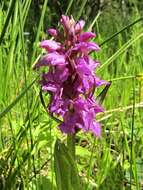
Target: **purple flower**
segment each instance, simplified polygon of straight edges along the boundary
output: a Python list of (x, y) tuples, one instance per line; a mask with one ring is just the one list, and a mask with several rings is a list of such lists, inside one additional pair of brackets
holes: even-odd
[(54, 65), (52, 66), (57, 65), (66, 65), (67, 63), (65, 59), (65, 56), (60, 54), (56, 52), (52, 52), (44, 56), (42, 57), (44, 58), (41, 58), (36, 66), (37, 68), (43, 66)]
[(45, 40), (41, 42), (40, 45), (41, 48), (44, 48), (49, 52), (61, 49), (61, 44), (60, 43), (53, 40)]
[(77, 22), (74, 26), (75, 32), (76, 34), (82, 31), (83, 28), (85, 24), (85, 21), (83, 20), (81, 20)]
[(83, 32), (85, 33), (81, 33), (78, 38), (79, 42), (85, 42), (92, 38), (96, 37), (96, 35), (94, 33), (90, 32)]
[(90, 52), (95, 51), (95, 52), (100, 50), (99, 46), (95, 43), (89, 41), (97, 35), (91, 32), (83, 32), (83, 28), (86, 23), (82, 20), (77, 22), (71, 17), (63, 15), (61, 16), (60, 23), (62, 26), (62, 30), (58, 31), (55, 29), (49, 29), (48, 32), (52, 37), (53, 35), (54, 40), (45, 40), (40, 43), (40, 46), (46, 50), (46, 54), (39, 60), (35, 66), (36, 69), (40, 69), (42, 67), (48, 68), (48, 72), (42, 73), (41, 78), (40, 84), (43, 90), (51, 94), (50, 98), (49, 103), (47, 107), (47, 111), (52, 115), (62, 118), (62, 122), (58, 126), (62, 132), (67, 134), (76, 133), (80, 130), (82, 130), (85, 132), (91, 131), (95, 135), (99, 137), (101, 134), (100, 124), (96, 120), (96, 114), (103, 111), (103, 109), (95, 100), (93, 95), (96, 88), (102, 85), (107, 85), (108, 83), (95, 75), (95, 69), (99, 66), (99, 62), (92, 59), (89, 55)]
[(99, 51), (100, 49), (98, 45), (92, 42), (81, 42), (76, 44), (75, 44), (74, 48), (71, 50), (75, 51), (80, 52), (86, 55), (87, 55), (92, 51)]
[(48, 30), (48, 32), (51, 36), (56, 37), (57, 37), (58, 33), (57, 34), (57, 30), (51, 28), (51, 29)]
[(89, 63), (88, 65), (85, 59), (83, 58), (85, 57), (80, 57), (76, 59), (76, 70), (79, 75), (79, 76), (83, 77), (83, 75), (91, 75), (93, 71), (94, 70), (91, 70)]
[(69, 75), (68, 69), (64, 66), (56, 66), (55, 70), (54, 71), (52, 70), (47, 73), (44, 73), (42, 76), (43, 80), (41, 81), (42, 87), (43, 90), (48, 91), (55, 92), (60, 91), (62, 85), (64, 81), (66, 81)]
[(70, 133), (74, 133), (79, 129), (83, 129), (84, 132), (91, 131), (97, 136), (99, 136), (101, 135), (100, 124), (95, 121), (94, 120), (95, 115), (99, 112), (103, 111), (103, 109), (97, 105), (96, 104), (96, 103), (85, 99), (85, 100), (81, 98), (78, 98), (73, 101), (70, 102), (70, 109), (68, 110), (67, 111), (64, 116), (64, 121), (63, 123), (59, 125), (59, 127), (62, 131), (63, 132)]

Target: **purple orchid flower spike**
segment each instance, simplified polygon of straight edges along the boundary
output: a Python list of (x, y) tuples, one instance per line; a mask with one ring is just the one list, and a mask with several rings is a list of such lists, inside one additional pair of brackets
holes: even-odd
[(96, 101), (94, 97), (94, 90), (100, 86), (110, 84), (95, 75), (95, 71), (99, 64), (98, 60), (94, 60), (88, 55), (93, 51), (98, 51), (101, 49), (96, 43), (89, 41), (97, 36), (91, 32), (84, 32), (83, 29), (85, 22), (81, 20), (77, 22), (71, 17), (63, 15), (61, 16), (60, 23), (62, 26), (62, 32), (58, 31), (52, 28), (47, 31), (53, 38), (53, 40), (45, 40), (40, 43), (40, 46), (46, 50), (46, 54), (39, 60), (35, 66), (36, 69), (40, 69), (42, 67), (48, 68), (48, 72), (42, 73), (40, 84), (43, 90), (51, 94), (49, 103), (47, 107), (47, 111), (52, 115), (59, 117), (59, 116), (63, 119), (59, 125), (59, 129), (64, 133), (69, 134), (74, 134), (81, 130), (85, 132), (91, 131), (95, 136), (100, 137), (101, 135), (101, 129), (100, 125), (96, 120), (96, 113), (103, 112), (103, 108)]

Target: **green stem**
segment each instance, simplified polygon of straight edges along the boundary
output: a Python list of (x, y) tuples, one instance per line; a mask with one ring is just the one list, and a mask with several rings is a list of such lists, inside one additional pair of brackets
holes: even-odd
[(75, 134), (70, 134), (68, 135), (67, 136), (67, 145), (68, 149), (70, 152), (74, 160), (75, 156)]
[[(133, 157), (134, 151), (133, 153), (134, 149), (133, 151), (134, 136), (134, 131), (135, 117), (135, 102), (136, 104), (135, 95), (136, 97), (135, 90), (135, 79), (133, 79), (133, 105), (132, 118), (131, 133), (131, 145), (130, 160), (130, 190), (132, 189), (132, 185), (133, 173)], [(137, 185), (138, 187), (138, 184)]]

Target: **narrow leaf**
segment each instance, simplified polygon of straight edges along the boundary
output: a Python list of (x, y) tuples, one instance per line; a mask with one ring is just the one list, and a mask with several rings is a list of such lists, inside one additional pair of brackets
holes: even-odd
[(66, 146), (58, 139), (56, 142), (55, 147), (54, 153), (55, 169), (56, 181), (58, 189), (59, 190), (79, 190), (81, 189), (79, 176), (78, 173), (77, 167), (73, 158)]
[(111, 83), (105, 86), (105, 87), (97, 97), (96, 96), (96, 101), (100, 103), (101, 104), (102, 104), (105, 98), (109, 88), (111, 85)]

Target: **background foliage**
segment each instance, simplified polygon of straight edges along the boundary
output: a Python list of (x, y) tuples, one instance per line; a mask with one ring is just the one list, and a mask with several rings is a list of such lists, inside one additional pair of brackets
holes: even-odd
[[(143, 120), (143, 48), (143, 32), (142, 28), (143, 24), (143, 16), (142, 14), (143, 2), (139, 0), (81, 0), (59, 1), (55, 0), (51, 1), (45, 0), (2, 0), (0, 3), (0, 101), (0, 189), (22, 189), (26, 190), (35, 189), (42, 190), (49, 189), (56, 189), (53, 159), (53, 149), (56, 139), (59, 138), (66, 143), (66, 138), (56, 127), (56, 122), (49, 118), (42, 105), (39, 96), (40, 89), (36, 82), (38, 79), (32, 67), (37, 58), (42, 54), (38, 44), (40, 40), (48, 38), (46, 30), (52, 27), (58, 27), (58, 21), (62, 13), (63, 14), (73, 15), (75, 19), (86, 19), (86, 30), (92, 29), (97, 35), (96, 42), (101, 45), (101, 51), (97, 54), (93, 54), (93, 57), (101, 61), (101, 68), (96, 72), (105, 79), (113, 82), (104, 101), (105, 113), (98, 115), (98, 119), (102, 124), (102, 139), (97, 139), (90, 134), (78, 133), (76, 139), (76, 158), (78, 165), (79, 174), (83, 182), (83, 189), (88, 190), (126, 190), (131, 189), (139, 190), (143, 189), (143, 128), (142, 124)], [(139, 18), (141, 19), (135, 25), (128, 27), (109, 41), (105, 40)], [(48, 102), (48, 97), (45, 93), (44, 98)], [(101, 91), (96, 91), (96, 97)]]

